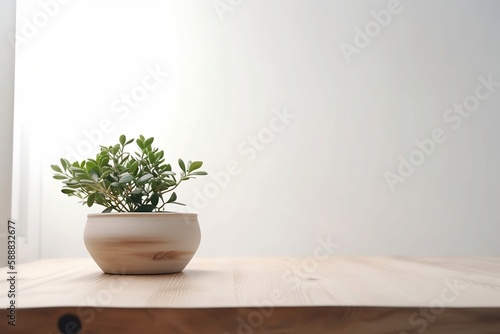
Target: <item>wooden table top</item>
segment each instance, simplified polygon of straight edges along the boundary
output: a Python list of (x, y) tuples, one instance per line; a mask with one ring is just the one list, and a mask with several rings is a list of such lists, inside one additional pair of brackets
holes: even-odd
[[(57, 324), (63, 314), (75, 316), (82, 333), (98, 333), (104, 330), (123, 333), (124, 329), (109, 327), (111, 323), (122, 324), (128, 319), (138, 326), (149, 326), (152, 333), (159, 324), (159, 333), (173, 325), (176, 333), (246, 333), (303, 333), (305, 327), (308, 333), (363, 333), (362, 327), (377, 324), (381, 327), (367, 327), (367, 333), (419, 333), (424, 330), (428, 333), (449, 333), (500, 333), (500, 258), (474, 257), (334, 257), (325, 258), (257, 258), (194, 258), (182, 273), (161, 275), (105, 275), (90, 258), (66, 259), (48, 259), (19, 265), (16, 269), (16, 326), (8, 326), (6, 320), (0, 320), (0, 332), (6, 329), (16, 333), (33, 329), (34, 323), (38, 323), (36, 328), (57, 333)], [(7, 296), (9, 282), (4, 279), (0, 283), (1, 319), (6, 319), (6, 308), (12, 299)], [(0, 268), (3, 277), (9, 278), (8, 268)], [(135, 328), (130, 323), (128, 329)]]

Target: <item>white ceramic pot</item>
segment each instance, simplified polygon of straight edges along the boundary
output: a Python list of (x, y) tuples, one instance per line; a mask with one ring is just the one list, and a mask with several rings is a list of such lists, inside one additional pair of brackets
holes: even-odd
[(113, 274), (154, 274), (173, 273), (182, 271), (191, 260), (198, 248), (201, 237), (197, 214), (187, 213), (155, 212), (151, 213), (110, 213), (88, 214), (84, 234), (84, 240), (87, 250), (103, 272)]

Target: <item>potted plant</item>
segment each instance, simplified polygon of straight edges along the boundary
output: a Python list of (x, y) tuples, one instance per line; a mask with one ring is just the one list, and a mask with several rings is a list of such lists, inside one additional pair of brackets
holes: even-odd
[(127, 146), (134, 142), (134, 138), (127, 140), (126, 135), (120, 135), (118, 143), (112, 146), (101, 146), (101, 150), (95, 157), (79, 162), (71, 162), (61, 157), (60, 164), (51, 165), (55, 179), (62, 181), (62, 193), (81, 199), (82, 204), (88, 206), (99, 205), (104, 207), (102, 213), (88, 214), (84, 234), (84, 243), (91, 256), (105, 273), (118, 274), (148, 274), (171, 273), (182, 271), (193, 257), (200, 243), (200, 229), (196, 214), (164, 211), (167, 204), (178, 204), (175, 189), (184, 181), (207, 174), (199, 169), (204, 165), (201, 161), (185, 162), (181, 159), (177, 160), (181, 171), (178, 176), (172, 169), (172, 165), (165, 162), (164, 151), (153, 147), (154, 138), (145, 138), (142, 134), (135, 142), (138, 148), (133, 152), (126, 151)]

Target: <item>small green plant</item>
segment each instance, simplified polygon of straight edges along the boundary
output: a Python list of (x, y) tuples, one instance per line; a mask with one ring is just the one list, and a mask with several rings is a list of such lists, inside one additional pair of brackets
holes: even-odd
[(132, 143), (134, 139), (127, 140), (126, 135), (120, 135), (119, 143), (113, 146), (101, 146), (101, 150), (94, 159), (71, 162), (65, 159), (60, 158), (60, 165), (51, 165), (52, 170), (56, 172), (53, 177), (63, 182), (62, 193), (82, 199), (82, 204), (91, 207), (96, 204), (106, 207), (102, 212), (145, 212), (162, 211), (167, 203), (185, 205), (177, 202), (177, 195), (174, 191), (183, 181), (208, 174), (198, 169), (202, 168), (203, 161), (190, 161), (186, 164), (182, 159), (177, 160), (181, 170), (178, 178), (172, 170), (172, 166), (164, 161), (164, 151), (152, 147), (153, 137), (146, 139), (142, 134), (135, 142), (139, 149), (133, 153), (125, 151), (125, 147)]

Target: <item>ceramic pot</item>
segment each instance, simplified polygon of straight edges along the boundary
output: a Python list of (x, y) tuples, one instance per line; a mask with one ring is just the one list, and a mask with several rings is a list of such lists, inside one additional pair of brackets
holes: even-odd
[(84, 234), (84, 243), (91, 256), (103, 272), (111, 274), (157, 274), (174, 273), (182, 271), (191, 260), (198, 248), (201, 237), (197, 214), (187, 213), (155, 212), (149, 213), (110, 213), (88, 214)]

